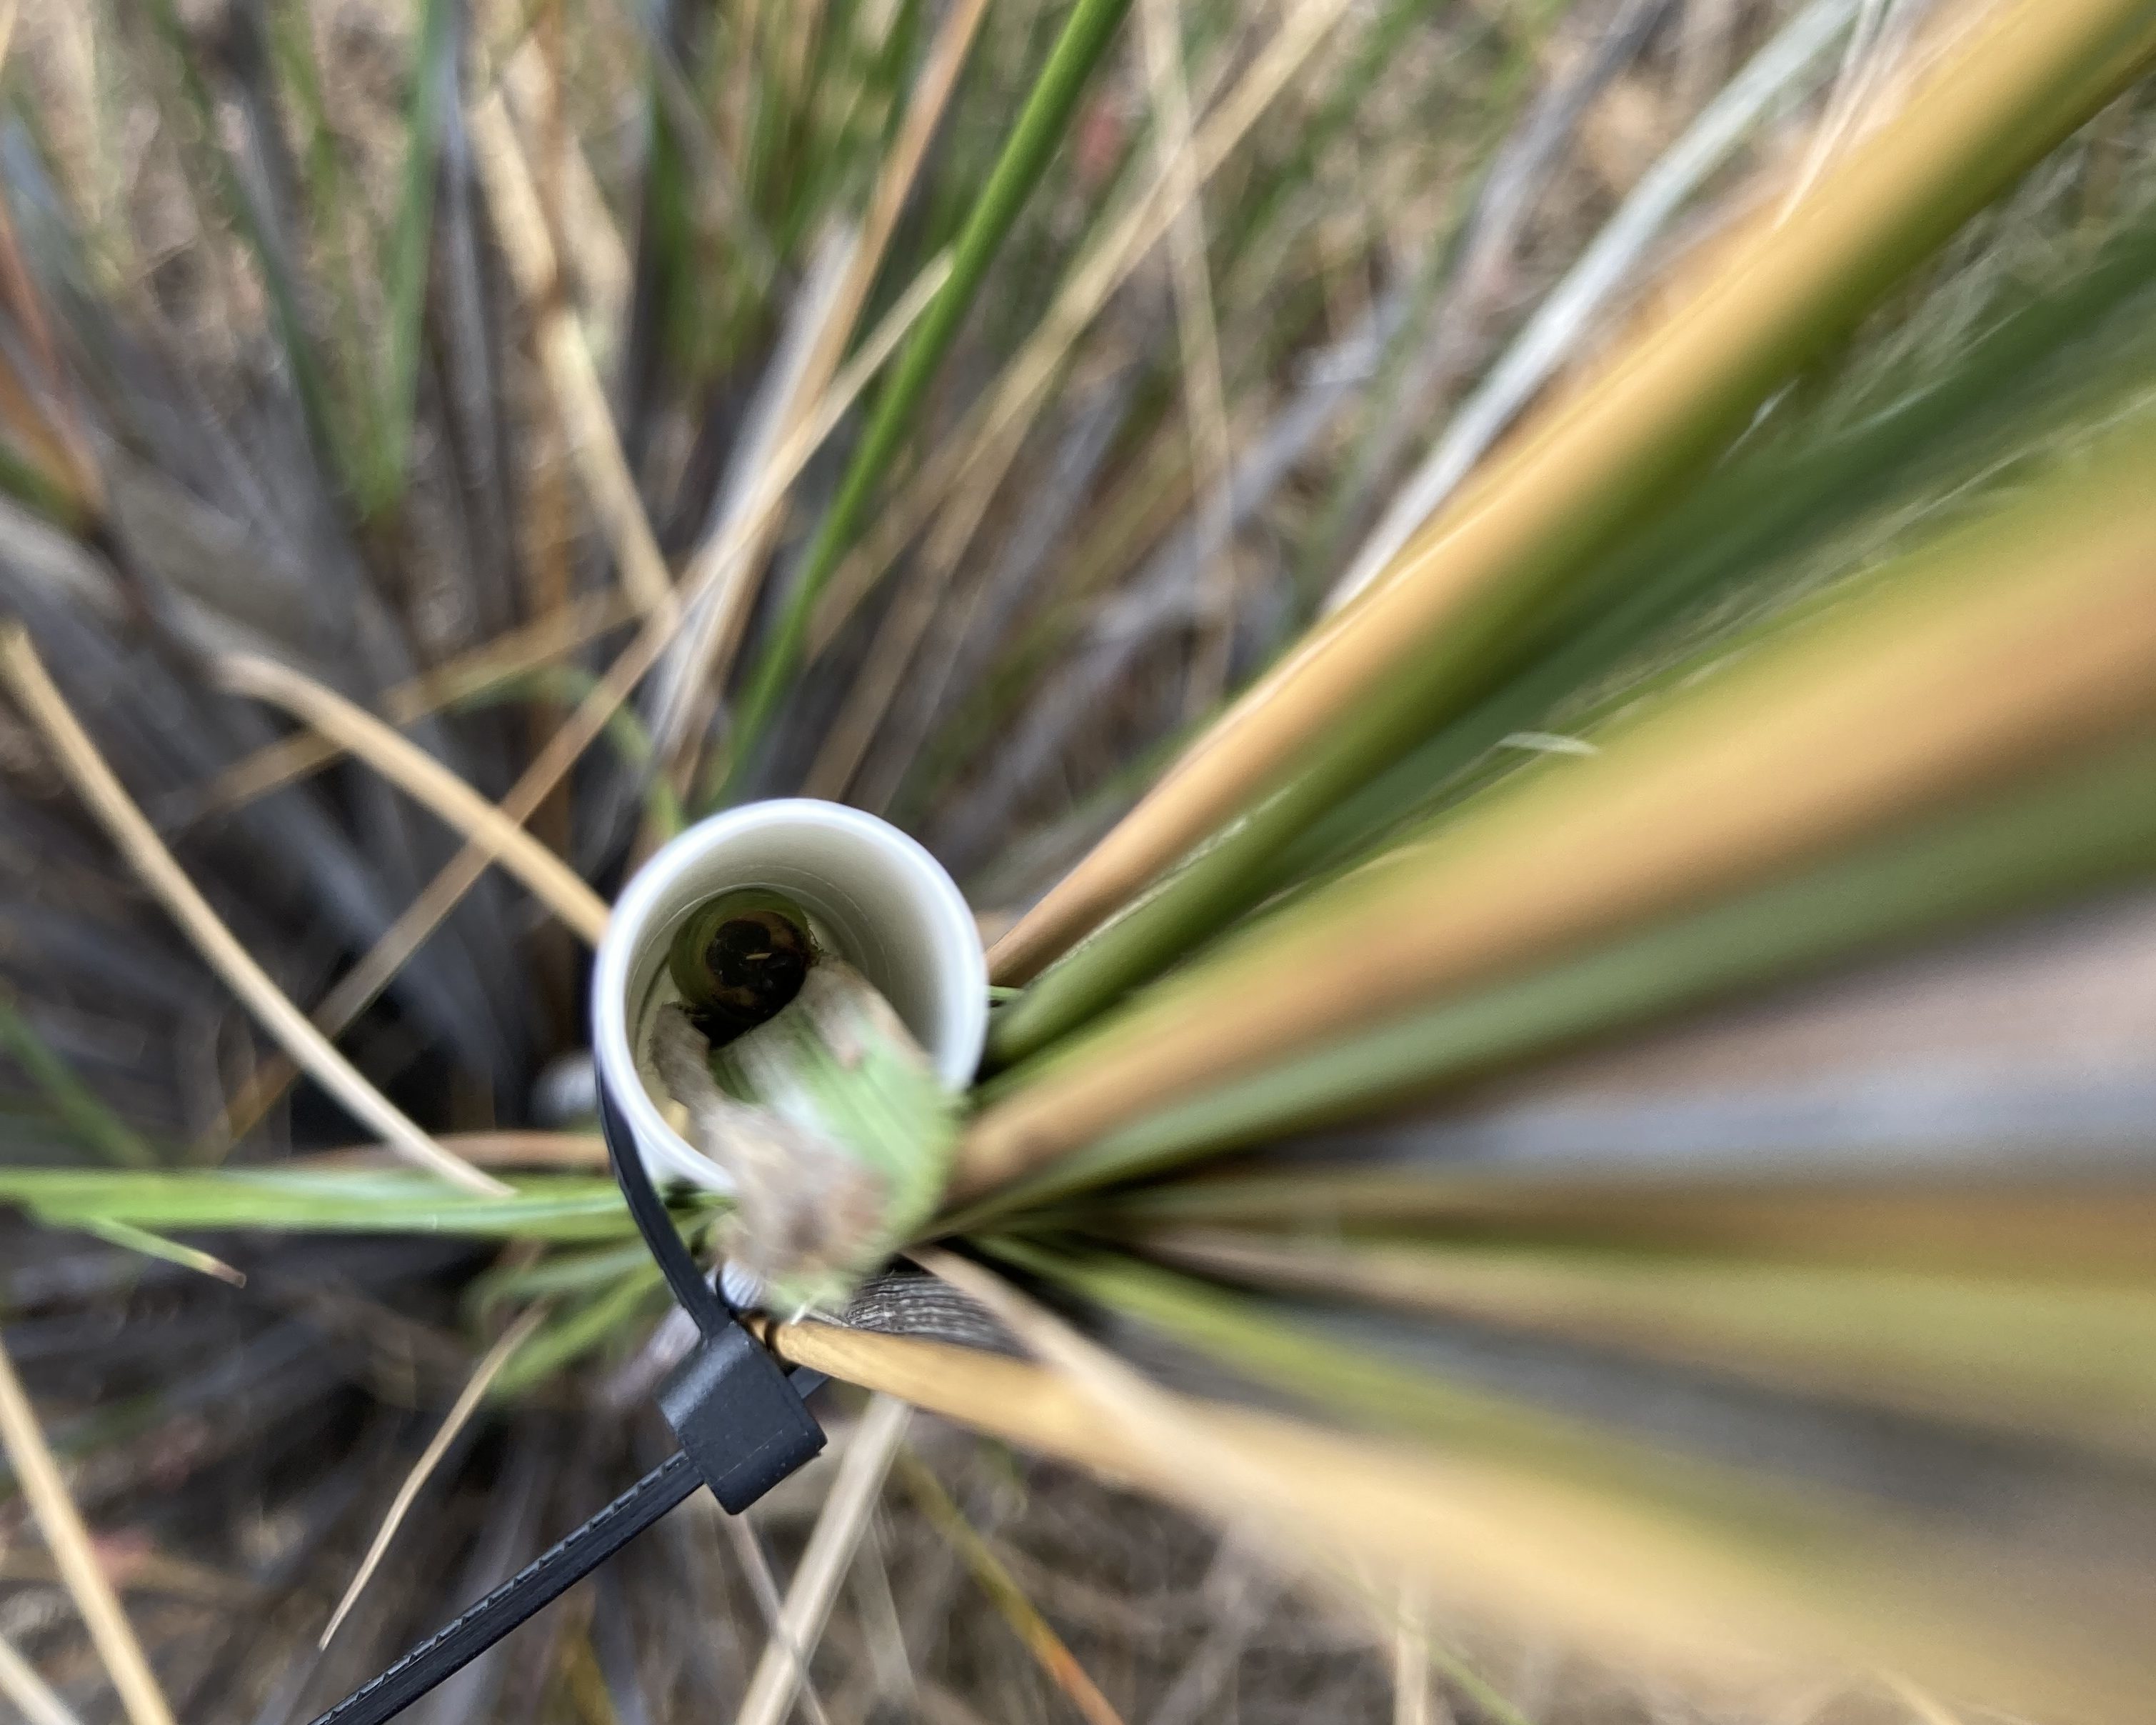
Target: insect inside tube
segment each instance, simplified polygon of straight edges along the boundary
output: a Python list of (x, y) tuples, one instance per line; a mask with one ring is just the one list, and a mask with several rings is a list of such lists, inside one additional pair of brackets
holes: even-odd
[(773, 891), (752, 887), (721, 894), (696, 909), (677, 932), (668, 952), (668, 968), (694, 1024), (713, 1046), (721, 1045), (768, 1019), (795, 999), (820, 953), (806, 913), (792, 900)]
[(781, 893), (757, 887), (726, 892), (697, 908), (680, 927), (668, 952), (668, 973), (682, 998), (651, 1015), (646, 1049), (650, 1070), (686, 1114), (684, 1137), (733, 1178), (737, 1207), (720, 1225), (720, 1241), (728, 1257), (764, 1282), (774, 1310), (835, 1309), (926, 1220), (939, 1199), (956, 1137), (957, 1105), (895, 1010), (868, 979), (819, 938), (806, 911)]

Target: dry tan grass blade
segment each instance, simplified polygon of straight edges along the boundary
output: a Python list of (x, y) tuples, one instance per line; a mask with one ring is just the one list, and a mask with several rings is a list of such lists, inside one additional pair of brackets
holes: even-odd
[(990, 968), (997, 983), (1026, 981), (1222, 824), (1285, 779), (1328, 726), (1430, 650), (1430, 642), (1524, 577), (1577, 556), (1635, 506), (1674, 452), (1697, 453), (1728, 433), (1779, 374), (1782, 356), (1907, 235), (1968, 195), (1961, 188), (2013, 149), (2029, 112), (2064, 90), (2088, 95), (2122, 85), (2156, 43), (2156, 26), (2132, 0), (2014, 0), (1969, 28), (1958, 54), (1914, 95), (1898, 119), (1845, 151), (1783, 220), (1762, 223), (1717, 254), (1700, 290), (1617, 358), (1595, 382), (1522, 432), (1405, 548), (1384, 576), (1310, 635), (1214, 725), (1086, 859), (994, 947)]
[(326, 1648), (367, 1584), (412, 1507), (456, 1439), (475, 1413), (496, 1377), (548, 1314), (546, 1307), (533, 1307), (520, 1316), (486, 1352), (399, 1487), (358, 1567), (320, 1635), (317, 1647)]
[(1124, 1725), (1124, 1721), (1068, 1646), (1009, 1573), (987, 1539), (977, 1532), (927, 1465), (910, 1451), (901, 1450), (896, 1467), (924, 1516), (971, 1573), (1048, 1678), (1062, 1691), (1088, 1725)]
[(1122, 1433), (1129, 1443), (1142, 1449), (1155, 1471), (1178, 1476), (1182, 1500), (1200, 1502), (1206, 1513), (1256, 1548), (1281, 1552), (1284, 1542), (1277, 1529), (1296, 1526), (1292, 1520), (1269, 1522), (1259, 1518), (1268, 1496), (1267, 1482), (1232, 1446), (1222, 1444), (1192, 1416), (1191, 1409), (984, 1266), (942, 1248), (920, 1246), (908, 1254), (925, 1268), (988, 1310), (1050, 1371), (1091, 1403), (1095, 1421)]
[(500, 1196), (511, 1189), (447, 1152), (353, 1068), (264, 971), (193, 886), (115, 776), (50, 680), (28, 635), (18, 624), (0, 627), (0, 677), (49, 747), (56, 763), (140, 877), (208, 963), (285, 1052), (351, 1112), (412, 1162), (470, 1190)]
[[(327, 1034), (339, 1034), (367, 1009), (485, 872), (490, 858), (485, 848), (468, 842), (316, 1008), (313, 1022)], [(671, 616), (650, 619), (603, 678), (532, 760), (498, 807), (507, 819), (521, 822), (529, 819), (574, 765), (657, 659), (671, 632)], [(228, 1109), (227, 1131), (236, 1137), (259, 1118), (290, 1081), (294, 1073), (267, 1065)]]
[(736, 1725), (784, 1725), (836, 1594), (877, 1502), (886, 1475), (905, 1435), (913, 1410), (902, 1400), (876, 1394), (851, 1438), (738, 1713)]
[(1419, 1603), (1411, 1592), (1401, 1592), (1391, 1630), (1392, 1677), (1394, 1690), (1394, 1725), (1435, 1725), (1431, 1695), (1427, 1625)]
[[(839, 379), (840, 362), (888, 252), (889, 244), (985, 13), (987, 0), (962, 0), (945, 14), (913, 86), (901, 129), (884, 161), (840, 279), (824, 308), (780, 421), (778, 445), (750, 487), (740, 516), (690, 567), (684, 583), (695, 583), (708, 571), (725, 571), (725, 586), (714, 596), (709, 617), (692, 622), (685, 680), (707, 692), (723, 687), (749, 614), (752, 572), (762, 565), (782, 521), (778, 506), (808, 452), (827, 434), (829, 403), (848, 403), (939, 290), (951, 268), (948, 249), (921, 272)], [(657, 740), (678, 780), (685, 783), (697, 738), (691, 726), (672, 737), (663, 716)]]
[(225, 688), (282, 707), (370, 765), (489, 854), (589, 944), (596, 945), (608, 926), (608, 906), (565, 862), (442, 763), (365, 710), (302, 673), (259, 655), (238, 654), (222, 656), (214, 669)]
[[(624, 595), (612, 592), (593, 594), (483, 644), (386, 691), (378, 698), (382, 712), (393, 724), (407, 725), (528, 670), (555, 663), (568, 653), (635, 614)], [(228, 811), (316, 772), (341, 757), (343, 747), (330, 737), (300, 734), (264, 746), (220, 773), (190, 798), (187, 814), (166, 823), (167, 828), (197, 815)]]
[(547, 206), (557, 217), (552, 232), (559, 234), (571, 275), (582, 292), (584, 312), (603, 357), (608, 335), (624, 323), (633, 273), (629, 254), (582, 141), (569, 135), (562, 121), (562, 93), (547, 54), (536, 37), (528, 35), (498, 60), (502, 89), (522, 137), (535, 141), (530, 150), (541, 162)]
[(19, 1711), (27, 1725), (82, 1725), (80, 1722), (9, 1641), (0, 1636), (0, 1693)]
[(2156, 707), (2156, 497), (2143, 482), (2156, 438), (2129, 436), (2027, 505), (1960, 535), (1727, 668), (1716, 678), (1607, 735), (1596, 757), (1553, 761), (1431, 838), (1394, 850), (1146, 994), (973, 1122), (953, 1190), (973, 1195), (1160, 1105), (1543, 955), (1795, 865), (1847, 842), (2118, 733)]
[(945, 14), (916, 76), (911, 80), (905, 119), (880, 170), (835, 314), (824, 331), (823, 346), (808, 368), (808, 375), (819, 382), (805, 398), (812, 403), (824, 393), (839, 363), (887, 253), (890, 242), (963, 67), (987, 7), (987, 0), (959, 0)]
[(799, 471), (947, 280), (953, 262), (947, 248), (925, 266), (817, 400), (812, 411), (794, 423), (762, 470), (744, 509), (696, 556), (685, 578), (685, 586), (701, 593), (711, 584), (715, 610), (701, 674), (707, 688), (724, 683), (748, 618), (755, 588), (751, 578), (764, 547), (782, 523), (783, 501)]
[[(933, 518), (933, 526), (904, 588), (881, 621), (869, 661), (856, 677), (806, 777), (804, 793), (835, 799), (844, 796), (921, 642), (944, 610), (947, 588), (1025, 440), (1026, 428), (1049, 396), (1063, 361), (1110, 295), (1165, 233), (1188, 246), (1187, 228), (1200, 217), (1194, 200), (1204, 181), (1224, 163), (1318, 44), (1342, 10), (1337, 0), (1306, 0), (1240, 80), (1194, 139), (1184, 125), (1181, 144), (1162, 162), (1152, 181), (1074, 270), (1039, 330), (1003, 372), (995, 388), (885, 513), (882, 526), (840, 564), (812, 622), (810, 653), (820, 653), (904, 547)], [(1206, 474), (1224, 479), (1231, 443), (1213, 355), (1214, 389), (1198, 385), (1194, 422)], [(1210, 300), (1200, 256), (1196, 278), (1178, 291), (1202, 300), (1195, 316), (1210, 339)], [(1225, 485), (1215, 483), (1201, 494), (1208, 506), (1225, 506)], [(878, 808), (885, 799), (879, 788), (863, 794), (860, 806)]]
[(565, 292), (536, 187), (500, 90), (490, 88), (468, 109), (468, 131), (495, 232), (520, 296), (534, 321), (541, 360), (568, 434), (574, 459), (629, 594), (647, 615), (665, 615), (674, 604), (672, 582), (625, 458), (594, 361)]
[[(510, 1131), (437, 1134), (437, 1141), (477, 1167), (603, 1172), (609, 1164), (603, 1139), (595, 1135), (563, 1132)], [(290, 1166), (361, 1167), (380, 1165), (393, 1158), (377, 1143), (348, 1145), (290, 1158)]]
[(99, 1562), (91, 1538), (70, 1496), (6, 1348), (0, 1342), (0, 1435), (12, 1468), (132, 1725), (173, 1725), (173, 1716), (116, 1596)]
[[(698, 1491), (690, 1498), (690, 1512), (703, 1518), (711, 1534), (725, 1539), (733, 1550), (746, 1578), (758, 1612), (768, 1633), (777, 1635), (783, 1606), (770, 1560), (753, 1525), (747, 1517), (726, 1514), (707, 1492)], [(798, 1679), (798, 1707), (812, 1725), (833, 1725), (829, 1715), (812, 1682), (803, 1675)]]

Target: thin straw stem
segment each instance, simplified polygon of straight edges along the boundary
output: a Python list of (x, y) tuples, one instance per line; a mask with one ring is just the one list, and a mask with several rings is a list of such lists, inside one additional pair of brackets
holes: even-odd
[[(608, 1158), (603, 1139), (595, 1134), (539, 1131), (508, 1131), (438, 1134), (438, 1140), (475, 1165), (484, 1168), (538, 1168), (596, 1171), (607, 1168)], [(390, 1154), (379, 1145), (366, 1142), (292, 1158), (291, 1166), (364, 1167), (379, 1164)]]
[[(960, 0), (947, 12), (914, 83), (901, 131), (886, 156), (844, 276), (803, 371), (803, 401), (811, 401), (824, 393), (884, 262), (892, 236), (957, 83), (986, 9), (986, 0)], [(710, 687), (722, 685), (738, 642), (747, 605), (737, 602), (705, 660), (702, 680)], [(952, 254), (947, 250), (908, 290), (906, 301), (923, 296), (900, 318), (886, 318), (886, 324), (909, 328), (947, 285), (952, 265)], [(789, 429), (797, 435), (808, 428), (798, 421)]]
[[(1057, 296), (1019, 353), (1004, 367), (994, 387), (886, 512), (877, 531), (834, 573), (814, 619), (809, 641), (814, 651), (826, 647), (899, 553), (959, 485), (982, 470), (1005, 464), (1029, 422), (1050, 395), (1074, 344), (1168, 229), (1182, 207), (1158, 173), (1069, 270)], [(1194, 185), (1201, 186), (1227, 162), (1346, 9), (1346, 0), (1303, 0), (1198, 126), (1190, 148)]]
[[(911, 293), (882, 322), (863, 350), (834, 381), (814, 415), (795, 430), (772, 464), (762, 505), (736, 521), (712, 553), (700, 553), (675, 605), (647, 617), (629, 644), (531, 761), (497, 808), (505, 819), (527, 822), (610, 723), (639, 681), (657, 663), (701, 598), (728, 578), (735, 552), (752, 541), (767, 514), (782, 506), (786, 488), (842, 418), (847, 406), (895, 347), (928, 295)], [(469, 841), (316, 1009), (313, 1021), (328, 1034), (338, 1034), (365, 1010), (483, 874), (490, 859), (486, 848)], [(236, 1137), (261, 1117), (292, 1080), (294, 1071), (272, 1065), (263, 1069), (227, 1111), (225, 1131)], [(926, 279), (946, 266), (940, 259), (922, 272)]]
[(905, 1401), (875, 1394), (854, 1434), (736, 1719), (737, 1725), (781, 1725), (790, 1711), (836, 1594), (865, 1529), (913, 1412)]
[(0, 677), (44, 738), (57, 764), (141, 880), (207, 961), (284, 1050), (356, 1118), (373, 1129), (408, 1159), (472, 1192), (506, 1196), (511, 1189), (446, 1151), (352, 1066), (260, 967), (188, 879), (110, 769), (51, 680), (25, 631), (18, 624), (0, 628)]
[(3, 1342), (0, 1342), (0, 1440), (57, 1565), (126, 1710), (131, 1725), (174, 1725), (173, 1715), (93, 1548), (92, 1540), (63, 1478)]
[(1858, 11), (1859, 0), (1812, 0), (1754, 58), (1646, 172), (1616, 213), (1550, 293), (1471, 397), (1457, 410), (1435, 446), (1401, 488), (1327, 597), (1327, 609), (1337, 609), (1373, 582), (1460, 482), (1577, 345), (1582, 331), (1688, 198), (1722, 165), (1775, 102), (1785, 100), (1815, 69)]
[(483, 1356), (398, 1490), (363, 1558), (319, 1637), (317, 1646), (326, 1649), (367, 1586), (417, 1498), (480, 1405), (498, 1375), (548, 1314), (545, 1306), (534, 1306), (519, 1316)]
[(81, 1725), (81, 1722), (8, 1640), (0, 1636), (0, 1692), (20, 1711), (28, 1725)]
[(625, 590), (646, 615), (664, 615), (673, 604), (672, 582), (627, 461), (594, 361), (560, 280), (558, 266), (537, 192), (500, 90), (490, 87), (467, 111), (468, 131), (498, 239), (521, 297), (534, 321), (541, 361), (567, 431), (572, 451), (593, 509), (605, 532)]
[[(593, 595), (494, 639), (388, 690), (378, 697), (382, 711), (393, 724), (407, 725), (536, 668), (549, 665), (635, 614), (623, 594), (608, 592)], [(342, 744), (321, 734), (298, 734), (264, 746), (226, 768), (189, 797), (187, 812), (162, 820), (167, 829), (202, 815), (228, 812), (318, 771), (343, 756)]]
[(1229, 529), (1231, 448), (1219, 337), (1208, 265), (1205, 213), (1199, 198), (1199, 169), (1193, 147), (1191, 105), (1181, 49), (1182, 8), (1172, 0), (1138, 0), (1141, 36), (1153, 112), (1155, 149), (1165, 196), (1174, 212), (1167, 235), (1182, 361), (1183, 404), (1195, 490), (1204, 519), (1200, 542), (1214, 548), (1198, 578), (1204, 598), (1202, 635), (1186, 698), (1186, 711), (1195, 714), (1217, 697), (1224, 673), (1232, 589), (1219, 576), (1233, 574)]
[(371, 714), (306, 675), (257, 655), (228, 655), (217, 661), (215, 670), (226, 688), (280, 706), (353, 753), (433, 811), (520, 880), (575, 932), (594, 946), (604, 933), (609, 914), (608, 905), (562, 860), (443, 764)]
[(957, 1554), (1039, 1666), (1090, 1725), (1124, 1725), (1119, 1714), (1075, 1655), (1015, 1580), (988, 1542), (973, 1527), (930, 1468), (910, 1450), (901, 1450), (897, 1459), (899, 1473), (926, 1517)]

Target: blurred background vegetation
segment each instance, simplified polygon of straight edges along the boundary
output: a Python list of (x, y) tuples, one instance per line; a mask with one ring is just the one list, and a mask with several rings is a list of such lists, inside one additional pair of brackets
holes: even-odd
[[(941, 1257), (782, 1343), (871, 1392), (834, 1391), (835, 1452), (740, 1522), (685, 1511), (413, 1716), (433, 1720), (1137, 1720), (2125, 1719), (2147, 1691), (2156, 1495), (2148, 1152), (2156, 1123), (2156, 234), (2146, 5), (2066, 0), (29, 0), (0, 9), (0, 1201), (8, 1483), (0, 1509), (0, 1707), (54, 1722), (305, 1719), (606, 1500), (664, 1445), (644, 1394), (677, 1338), (591, 1135), (583, 983), (607, 899), (654, 845), (702, 813), (766, 794), (844, 799), (916, 833), (966, 886), (1007, 983)], [(388, 1516), (380, 1571), (317, 1645)]]

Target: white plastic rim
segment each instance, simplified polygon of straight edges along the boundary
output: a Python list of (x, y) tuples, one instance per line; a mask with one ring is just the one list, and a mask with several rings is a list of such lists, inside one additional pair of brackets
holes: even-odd
[(679, 1178), (722, 1193), (732, 1188), (727, 1173), (685, 1141), (662, 1117), (655, 1081), (637, 1059), (644, 1022), (665, 983), (666, 955), (675, 929), (693, 909), (721, 891), (760, 886), (787, 893), (803, 906), (842, 956), (879, 988), (928, 1054), (942, 1081), (956, 1091), (972, 1081), (984, 1045), (988, 991), (984, 951), (973, 915), (952, 878), (921, 845), (880, 819), (839, 804), (800, 798), (751, 803), (706, 819), (680, 834), (650, 858), (619, 896), (598, 952), (593, 982), (592, 1016), (595, 1067), (655, 1179)]

